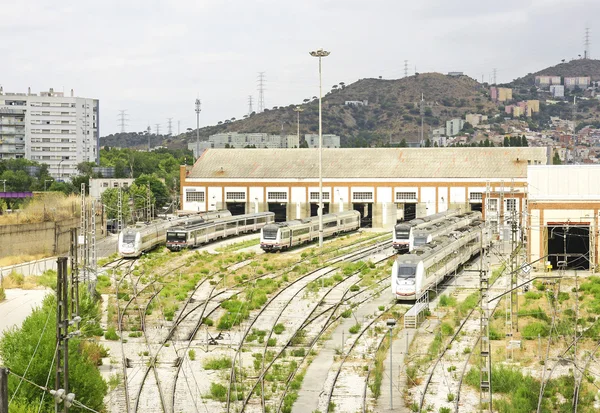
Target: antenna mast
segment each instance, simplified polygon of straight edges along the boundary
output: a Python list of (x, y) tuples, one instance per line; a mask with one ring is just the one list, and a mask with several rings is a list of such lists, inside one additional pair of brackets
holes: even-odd
[(258, 75), (258, 91), (259, 95), (258, 100), (258, 106), (257, 113), (260, 113), (264, 111), (265, 107), (264, 97), (264, 93), (265, 87), (264, 89), (265, 79), (265, 72), (259, 72)]

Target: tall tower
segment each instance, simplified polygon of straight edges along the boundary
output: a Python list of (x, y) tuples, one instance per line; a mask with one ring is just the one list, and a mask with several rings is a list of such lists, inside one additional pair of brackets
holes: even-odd
[(168, 124), (168, 135), (171, 136), (172, 134), (172, 122), (173, 118), (167, 118)]
[(252, 95), (249, 95), (248, 98), (248, 116), (250, 116), (252, 114), (253, 110), (253, 99)]
[(128, 120), (127, 112), (126, 108), (125, 110), (119, 110), (118, 119), (120, 127), (121, 133), (125, 133), (125, 129), (127, 125), (126, 121)]
[(408, 60), (404, 60), (404, 77), (408, 77)]
[(497, 69), (495, 68), (493, 68), (492, 81), (495, 86), (497, 83)]
[(584, 48), (585, 46), (584, 53), (584, 58), (586, 59), (590, 59), (590, 29), (588, 28), (585, 29), (584, 44)]
[(265, 79), (265, 72), (259, 72), (258, 75), (258, 107), (257, 112), (260, 113), (264, 111), (265, 107), (264, 97), (264, 93), (265, 87), (264, 89)]

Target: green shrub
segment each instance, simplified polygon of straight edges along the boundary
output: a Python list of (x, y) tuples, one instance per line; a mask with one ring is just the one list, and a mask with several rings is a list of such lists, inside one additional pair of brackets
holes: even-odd
[(352, 292), (356, 292), (360, 290), (360, 287), (357, 285), (353, 285), (350, 287), (350, 291)]
[(231, 358), (223, 356), (224, 357), (218, 357), (204, 360), (203, 365), (204, 370), (216, 370), (227, 369), (231, 368), (232, 362)]
[(135, 338), (140, 337), (142, 336), (142, 332), (138, 331), (134, 331), (136, 332), (132, 332), (127, 335), (131, 338)]
[(189, 359), (193, 361), (196, 359), (196, 354), (195, 350), (191, 349), (188, 352)]
[(206, 317), (206, 318), (203, 319), (203, 324), (209, 327), (213, 326), (214, 323), (212, 319)]
[(4, 288), (0, 287), (0, 302), (6, 299), (6, 294)]
[(108, 328), (109, 329), (105, 332), (105, 336), (104, 334), (106, 340), (116, 341), (119, 340), (119, 337), (117, 333), (116, 332), (115, 327), (112, 326)]
[(550, 326), (545, 322), (535, 322), (527, 325), (523, 328), (521, 332), (524, 339), (530, 340), (535, 339), (539, 336), (543, 337), (547, 337), (550, 332)]
[(285, 326), (283, 324), (279, 323), (274, 326), (273, 331), (274, 333), (279, 335), (280, 334), (285, 330)]
[(446, 296), (448, 295), (444, 294), (440, 296), (439, 302), (439, 306), (442, 307), (455, 306), (457, 301), (455, 297), (451, 296)]
[(210, 395), (213, 399), (218, 400), (223, 402), (226, 401), (227, 397), (227, 388), (224, 386), (220, 384), (212, 382), (210, 386)]
[[(440, 407), (438, 412), (441, 413), (451, 413), (451, 408), (447, 407)], [(448, 394), (448, 397), (452, 396), (450, 395), (452, 394)], [(448, 400), (451, 401), (455, 398), (453, 396), (452, 400)]]
[(559, 292), (558, 297), (559, 302), (561, 302), (561, 303), (569, 299), (570, 297), (569, 293), (565, 292)]
[(454, 329), (449, 323), (445, 322), (441, 324), (440, 329), (443, 336), (451, 336), (453, 333), (454, 335)]
[(526, 299), (531, 300), (536, 300), (541, 298), (542, 296), (542, 294), (537, 292), (531, 291), (527, 291), (524, 296), (525, 296)]
[(381, 311), (385, 311), (385, 306), (382, 305), (378, 307), (378, 310)]
[(447, 401), (450, 402), (454, 401), (455, 397), (456, 396), (452, 393), (448, 393), (447, 396)]
[(355, 334), (359, 332), (361, 327), (361, 325), (357, 323), (349, 328), (349, 332), (352, 334)]
[(275, 338), (269, 338), (267, 342), (267, 346), (270, 347), (272, 347), (276, 345), (277, 341), (277, 339)]
[(297, 348), (299, 349), (294, 349), (291, 351), (291, 355), (295, 357), (304, 357), (306, 353), (304, 348)]
[(346, 310), (341, 313), (341, 317), (345, 318), (349, 318), (352, 314), (352, 311), (349, 309)]

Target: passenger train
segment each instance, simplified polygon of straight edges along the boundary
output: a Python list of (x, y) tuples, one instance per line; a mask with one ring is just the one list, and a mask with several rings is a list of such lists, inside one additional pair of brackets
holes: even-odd
[(429, 243), (416, 248), (409, 254), (398, 256), (392, 267), (391, 285), (393, 297), (398, 300), (406, 301), (420, 299), (428, 290), (433, 288), (447, 276), (455, 271), (479, 252), (483, 244), (484, 248), (489, 245), (490, 237), (484, 222), (478, 220), (449, 234), (438, 238)]
[(227, 210), (217, 210), (164, 221), (158, 221), (147, 224), (138, 224), (134, 227), (125, 228), (119, 235), (118, 240), (118, 252), (121, 257), (139, 257), (142, 253), (150, 250), (161, 244), (166, 243), (166, 233), (169, 228), (173, 226), (181, 226), (196, 225), (200, 223), (217, 219), (231, 216), (231, 212)]
[(251, 214), (240, 215), (224, 218), (191, 226), (178, 226), (169, 228), (166, 235), (166, 245), (169, 250), (174, 251), (179, 251), (186, 248), (194, 248), (215, 240), (245, 233), (258, 231), (264, 226), (275, 222), (275, 214), (272, 212), (263, 212)]
[(477, 220), (481, 220), (482, 216), (481, 212), (475, 211), (465, 213), (453, 216), (441, 221), (419, 225), (413, 228), (412, 237), (409, 241), (409, 251), (417, 247), (428, 243), (437, 237), (449, 234), (453, 231), (466, 226)]
[[(275, 223), (264, 226), (261, 232), (260, 245), (263, 250), (268, 251), (285, 250), (295, 246), (310, 242), (319, 238), (319, 217), (315, 216), (306, 219), (289, 221), (280, 223)], [(347, 232), (356, 230), (360, 228), (360, 221), (361, 217), (359, 212), (353, 210), (323, 215), (323, 238), (336, 235), (343, 232)]]
[(409, 243), (414, 237), (413, 232), (415, 227), (421, 226), (424, 224), (431, 224), (445, 220), (446, 218), (454, 216), (461, 212), (458, 210), (448, 210), (443, 212), (412, 220), (396, 224), (393, 231), (393, 248), (402, 253), (412, 250), (414, 246)]

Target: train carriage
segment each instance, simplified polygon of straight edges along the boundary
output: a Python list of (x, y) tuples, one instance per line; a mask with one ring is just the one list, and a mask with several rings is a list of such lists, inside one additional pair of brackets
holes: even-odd
[(431, 224), (442, 221), (448, 218), (459, 214), (460, 210), (448, 210), (443, 212), (420, 218), (414, 219), (410, 221), (396, 224), (393, 230), (393, 235), (392, 244), (395, 250), (400, 253), (404, 253), (412, 250), (414, 246), (412, 242), (414, 238), (413, 232), (417, 228), (424, 225)]

